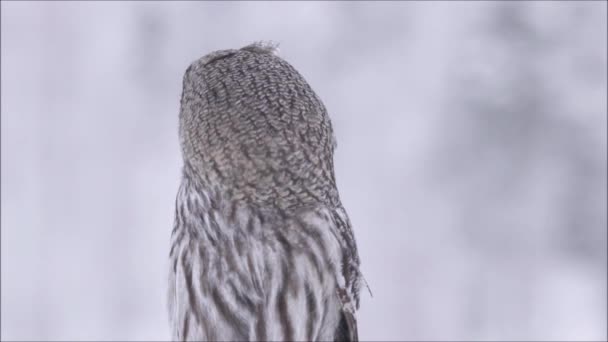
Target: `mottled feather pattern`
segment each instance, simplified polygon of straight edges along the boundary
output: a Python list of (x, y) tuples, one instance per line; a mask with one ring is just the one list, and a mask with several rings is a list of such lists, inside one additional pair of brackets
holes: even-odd
[(354, 237), (347, 214), (340, 202), (334, 178), (333, 163), (334, 138), (330, 120), (321, 101), (295, 69), (276, 55), (276, 45), (254, 44), (241, 49), (217, 51), (194, 62), (186, 71), (180, 111), (180, 138), (184, 160), (182, 180), (176, 199), (175, 222), (171, 237), (168, 303), (173, 340), (204, 340), (325, 341), (357, 339), (355, 311), (358, 307), (360, 282), (359, 261)]

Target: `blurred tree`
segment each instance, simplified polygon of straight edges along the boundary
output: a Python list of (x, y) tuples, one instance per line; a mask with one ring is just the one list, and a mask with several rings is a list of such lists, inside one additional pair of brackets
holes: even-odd
[[(602, 44), (596, 39), (586, 40), (584, 45), (576, 44), (587, 32), (589, 27), (600, 28), (606, 17), (593, 15), (594, 8), (587, 6), (583, 8), (572, 3), (554, 4), (549, 8), (544, 4), (513, 2), (492, 2), (481, 20), (481, 39), (464, 45), (461, 57), (454, 66), (454, 79), (448, 86), (446, 108), (453, 112), (444, 121), (444, 140), (437, 145), (439, 150), (438, 176), (442, 189), (460, 206), (456, 228), (463, 232), (463, 241), (480, 259), (478, 288), (473, 293), (470, 322), (483, 336), (484, 331), (504, 332), (506, 337), (535, 336), (530, 323), (535, 314), (533, 298), (539, 271), (549, 265), (545, 262), (552, 256), (570, 260), (574, 257), (581, 263), (605, 267), (606, 233), (606, 147), (597, 138), (606, 139), (605, 101), (600, 109), (596, 104), (579, 113), (573, 104), (582, 101), (594, 101), (606, 91), (606, 80), (589, 77), (589, 69), (584, 66), (590, 59), (577, 59), (577, 51), (581, 49), (605, 64), (605, 37)], [(506, 279), (498, 274), (503, 271), (497, 265), (507, 268), (525, 265)], [(521, 284), (508, 284), (515, 273), (522, 276)], [(497, 297), (517, 292), (520, 296), (512, 300)], [(601, 88), (602, 92), (588, 92), (589, 87)], [(547, 16), (547, 10), (554, 12), (559, 16)], [(571, 74), (569, 68), (575, 68), (579, 73)], [(504, 326), (504, 322), (512, 322), (511, 326)], [(585, 125), (589, 120), (595, 125)]]

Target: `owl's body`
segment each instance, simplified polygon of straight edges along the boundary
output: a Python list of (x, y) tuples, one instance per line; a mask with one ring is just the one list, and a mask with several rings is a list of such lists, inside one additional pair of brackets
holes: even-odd
[(176, 202), (176, 218), (171, 240), (169, 290), (169, 313), (174, 340), (357, 340), (355, 315), (360, 281), (359, 261), (354, 238), (347, 215), (340, 202), (334, 178), (333, 163), (334, 140), (330, 120), (322, 103), (298, 72), (264, 45), (252, 45), (241, 49), (214, 52), (193, 63), (185, 73), (180, 116), (180, 138), (184, 161), (183, 176)]

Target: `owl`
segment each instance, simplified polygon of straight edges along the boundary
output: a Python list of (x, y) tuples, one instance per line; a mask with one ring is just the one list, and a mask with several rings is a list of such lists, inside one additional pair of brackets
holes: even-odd
[(176, 199), (174, 224), (170, 241), (168, 307), (173, 340), (288, 341), (358, 341), (355, 312), (358, 308), (361, 278), (359, 257), (351, 224), (340, 200), (334, 174), (333, 155), (336, 145), (331, 122), (323, 103), (296, 69), (278, 56), (276, 46), (268, 43), (254, 43), (243, 48), (215, 51), (191, 63), (184, 75), (179, 117), (179, 137), (183, 161), (182, 176)]

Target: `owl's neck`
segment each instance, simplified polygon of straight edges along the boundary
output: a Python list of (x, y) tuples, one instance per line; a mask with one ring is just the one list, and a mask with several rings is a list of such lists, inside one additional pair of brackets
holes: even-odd
[(309, 208), (322, 206), (331, 207), (337, 207), (341, 205), (333, 177), (333, 170), (319, 174), (307, 171), (305, 162), (299, 170), (289, 166), (279, 165), (273, 167), (271, 172), (260, 172), (255, 176), (247, 177), (234, 170), (235, 176), (229, 178), (226, 174), (218, 175), (216, 170), (212, 167), (200, 164), (194, 165), (186, 161), (183, 170), (183, 179), (193, 191), (203, 193), (208, 200), (218, 208), (236, 203), (250, 207), (259, 212), (267, 213), (272, 216), (277, 215), (282, 216)]

